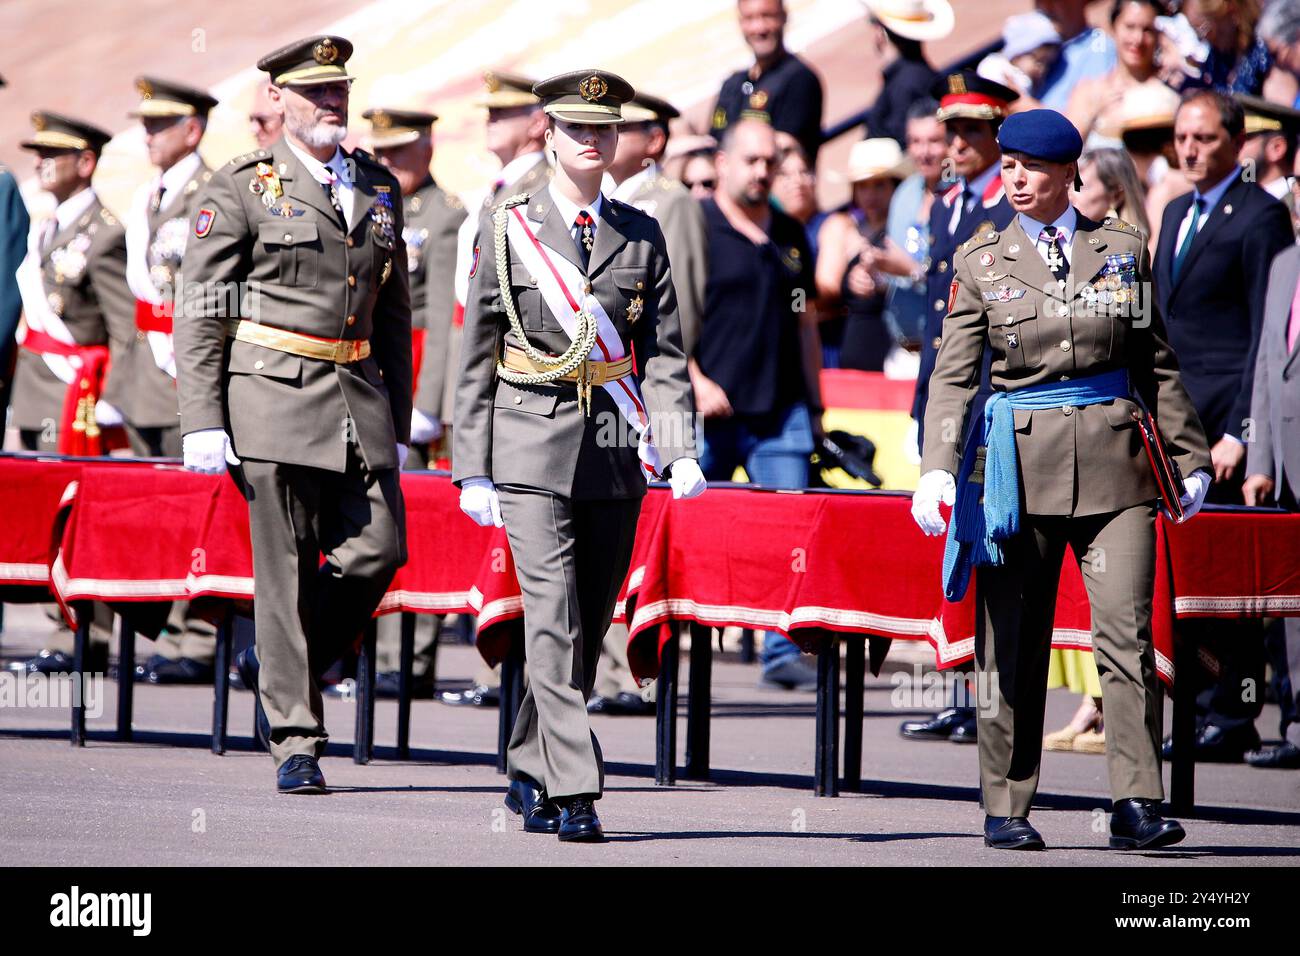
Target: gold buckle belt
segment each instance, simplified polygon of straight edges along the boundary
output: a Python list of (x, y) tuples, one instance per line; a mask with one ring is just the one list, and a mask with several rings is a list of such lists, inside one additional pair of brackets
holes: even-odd
[(304, 357), (347, 364), (359, 361), (369, 356), (371, 352), (369, 340), (326, 339), (294, 332), (246, 320), (235, 320), (229, 325), (236, 340)]
[[(623, 358), (609, 362), (590, 360), (586, 361), (576, 369), (558, 378), (557, 380), (591, 386), (598, 386), (624, 378), (632, 372), (632, 358), (630, 354)], [(548, 371), (548, 367), (534, 362), (523, 350), (514, 346), (506, 345), (503, 363), (508, 370), (524, 373), (538, 373)]]

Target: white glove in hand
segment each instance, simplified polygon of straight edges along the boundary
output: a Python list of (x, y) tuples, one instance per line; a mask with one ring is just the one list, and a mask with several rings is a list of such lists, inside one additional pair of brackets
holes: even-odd
[(124, 420), (120, 411), (114, 406), (101, 398), (97, 402), (95, 408), (95, 419), (97, 424), (102, 427), (115, 427), (123, 425)]
[(490, 526), (503, 527), (498, 494), (490, 478), (469, 478), (462, 482), (459, 504), (461, 510), (481, 526), (486, 527)]
[(674, 499), (689, 499), (701, 495), (707, 488), (707, 483), (696, 460), (686, 457), (675, 460), (670, 467), (670, 475), (668, 480), (671, 487)]
[(222, 428), (208, 428), (189, 433), (183, 436), (183, 453), (184, 467), (188, 470), (206, 474), (219, 474), (226, 470), (227, 463), (235, 465), (241, 464), (233, 453), (228, 436)]
[(413, 409), (410, 431), (410, 439), (413, 444), (429, 444), (442, 437), (443, 429), (441, 421), (429, 417), (417, 409)]
[(940, 501), (950, 506), (955, 502), (955, 480), (951, 474), (942, 470), (932, 470), (921, 476), (912, 500), (912, 515), (917, 524), (926, 535), (933, 536), (941, 535), (945, 531), (946, 525), (939, 509)]
[(397, 470), (402, 470), (409, 455), (409, 446), (401, 443), (396, 443), (396, 453), (398, 461)]
[(1180, 502), (1184, 510), (1184, 521), (1188, 520), (1201, 510), (1212, 480), (1209, 474), (1204, 469), (1198, 469), (1185, 479), (1183, 483), (1184, 492), (1180, 498)]

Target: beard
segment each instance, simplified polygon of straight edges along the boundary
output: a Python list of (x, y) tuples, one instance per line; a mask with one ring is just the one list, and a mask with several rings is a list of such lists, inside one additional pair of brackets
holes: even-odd
[(301, 122), (294, 118), (290, 118), (286, 112), (285, 121), (285, 126), (292, 135), (307, 146), (316, 149), (339, 145), (346, 137), (348, 131), (346, 125), (333, 125), (322, 123)]

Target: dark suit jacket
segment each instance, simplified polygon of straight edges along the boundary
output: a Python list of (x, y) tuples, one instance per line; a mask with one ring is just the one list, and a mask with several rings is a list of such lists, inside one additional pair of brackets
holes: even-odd
[(1153, 269), (1157, 308), (1164, 319), (1171, 345), (1178, 357), (1185, 385), (1212, 445), (1227, 433), (1241, 438), (1250, 414), (1251, 393), (1270, 266), (1278, 252), (1295, 243), (1289, 216), (1284, 206), (1255, 184), (1238, 178), (1225, 192), (1196, 237), (1176, 283), (1172, 275), (1179, 228), (1193, 201), (1190, 193), (1173, 200), (1165, 209)]
[[(987, 207), (984, 200), (977, 201), (972, 209), (960, 218), (955, 231), (950, 233), (948, 227), (952, 213), (952, 202), (960, 201), (960, 197), (946, 194), (932, 202), (930, 221), (931, 242), (927, 284), (927, 315), (912, 415), (918, 424), (918, 447), (924, 448), (924, 425), (929, 394), (929, 380), (934, 368), (941, 341), (953, 280), (953, 257), (960, 246), (973, 237), (978, 226), (988, 222), (997, 230), (1003, 230), (1011, 221), (1015, 214), (1000, 188), (994, 202), (991, 196)], [(980, 389), (973, 401), (968, 428), (982, 418), (984, 404), (991, 392), (989, 360), (986, 355), (982, 368)]]

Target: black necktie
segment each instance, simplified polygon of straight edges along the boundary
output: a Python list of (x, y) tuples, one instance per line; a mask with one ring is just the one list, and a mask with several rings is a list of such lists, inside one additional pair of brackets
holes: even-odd
[(594, 222), (590, 215), (584, 210), (579, 212), (575, 220), (575, 226), (577, 230), (575, 241), (585, 271), (589, 265), (591, 251), (594, 245)]
[(327, 169), (330, 174), (330, 180), (321, 184), (326, 193), (331, 205), (335, 211), (339, 223), (346, 229), (346, 220), (339, 196), (336, 184), (336, 178), (331, 171)]
[(1057, 281), (1065, 281), (1069, 272), (1069, 266), (1066, 260), (1061, 242), (1061, 237), (1058, 229), (1054, 226), (1048, 226), (1042, 230), (1042, 238), (1048, 242), (1047, 263)]

